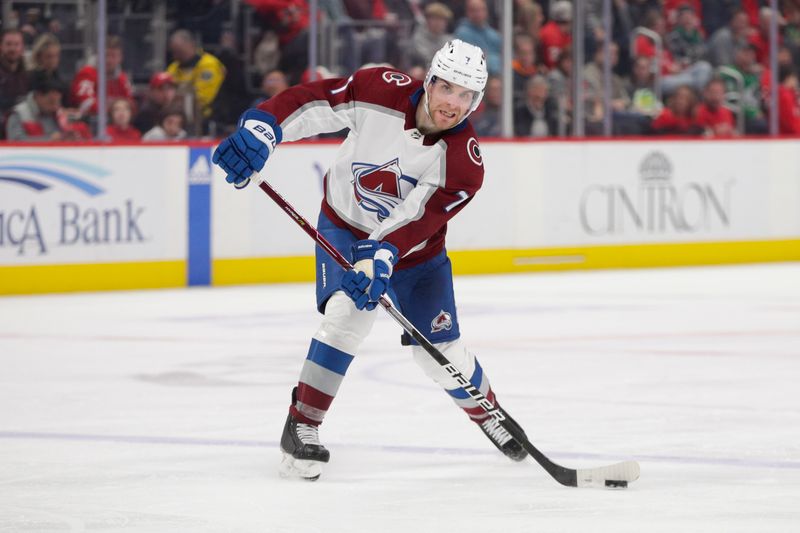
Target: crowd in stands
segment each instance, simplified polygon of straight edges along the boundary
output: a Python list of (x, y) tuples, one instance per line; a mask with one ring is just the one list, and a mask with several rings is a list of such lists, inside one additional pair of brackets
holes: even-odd
[[(512, 81), (514, 135), (521, 137), (569, 137), (577, 120), (582, 122), (587, 135), (602, 135), (606, 117), (610, 116), (614, 135), (699, 135), (721, 137), (769, 133), (771, 74), (768, 33), (774, 21), (778, 29), (778, 121), (780, 134), (800, 134), (800, 112), (797, 69), (800, 64), (800, 0), (781, 0), (779, 12), (774, 14), (766, 0), (612, 0), (613, 31), (606, 35), (601, 0), (582, 0), (586, 15), (585, 42), (572, 42), (574, 3), (568, 0), (513, 0)], [(259, 31), (251, 43), (252, 65), (244, 65), (243, 46), (227, 17), (231, 0), (202, 0), (195, 2), (179, 2), (167, 44), (166, 70), (150, 73), (149, 79), (130, 80), (125, 59), (126, 41), (119, 36), (108, 35), (105, 52), (107, 139), (123, 142), (169, 141), (201, 137), (219, 137), (231, 132), (240, 113), (296, 83), (320, 77), (347, 76), (365, 64), (388, 63), (421, 80), (434, 53), (452, 37), (480, 46), (485, 51), (490, 75), (482, 105), (470, 119), (481, 137), (501, 135), (503, 37), (499, 31), (499, 2), (475, 0), (319, 0), (321, 19), (334, 25), (337, 45), (333, 65), (308, 72), (309, 18), (308, 0), (239, 0), (251, 9)], [(0, 138), (12, 141), (79, 141), (94, 138), (98, 120), (98, 71), (95, 59), (87, 58), (83, 66), (67, 75), (61, 61), (61, 27), (56, 20), (30, 19), (16, 12), (16, 25), (5, 21), (0, 40)], [(582, 106), (575, 105), (573, 77), (576, 67), (583, 70)], [(573, 46), (583, 46), (585, 64), (573, 65)], [(608, 109), (606, 103), (605, 61), (612, 68)]]

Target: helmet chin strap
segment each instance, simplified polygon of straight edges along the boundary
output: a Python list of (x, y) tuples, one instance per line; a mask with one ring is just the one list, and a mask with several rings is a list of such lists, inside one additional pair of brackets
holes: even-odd
[(433, 120), (433, 118), (430, 112), (429, 103), (428, 92), (430, 84), (429, 82), (429, 84), (425, 86), (424, 91), (424, 103), (423, 101), (424, 110), (429, 119)]

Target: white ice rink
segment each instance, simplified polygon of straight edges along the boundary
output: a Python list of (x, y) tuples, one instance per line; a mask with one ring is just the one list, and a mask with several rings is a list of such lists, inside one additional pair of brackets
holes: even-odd
[(399, 329), (383, 313), (360, 355), (355, 360), (320, 434), (333, 456), (319, 483), (280, 480), (278, 443), (289, 400), (317, 320), (311, 285), (293, 285), (0, 298), (0, 531), (271, 532), (485, 532), (799, 532), (800, 525), (800, 264), (457, 278), (456, 287), (463, 337), (478, 355), (504, 407), (524, 426), (533, 444), (565, 466), (595, 466), (635, 457), (641, 464), (641, 478), (626, 490), (561, 488), (532, 459), (520, 465), (506, 460), (414, 363), (407, 348), (399, 347)]

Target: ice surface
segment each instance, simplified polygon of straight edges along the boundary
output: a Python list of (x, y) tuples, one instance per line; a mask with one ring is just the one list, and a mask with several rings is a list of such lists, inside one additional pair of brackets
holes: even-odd
[(0, 531), (273, 532), (544, 532), (607, 531), (800, 532), (800, 263), (755, 266), (597, 272), (458, 278), (456, 288), (463, 337), (480, 359), (504, 407), (524, 426), (532, 442), (557, 462), (572, 467), (599, 466), (635, 457), (642, 465), (642, 477), (625, 491), (559, 487), (533, 460), (520, 465), (506, 460), (414, 363), (407, 348), (399, 346), (399, 328), (383, 314), (353, 365), (320, 434), (333, 456), (317, 484), (278, 478), (278, 440), (309, 338), (318, 324), (311, 285), (293, 285), (0, 298)]

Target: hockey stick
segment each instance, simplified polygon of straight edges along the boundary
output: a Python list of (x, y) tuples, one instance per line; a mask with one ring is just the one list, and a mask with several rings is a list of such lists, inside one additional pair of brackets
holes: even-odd
[[(495, 407), (423, 334), (400, 313), (387, 296), (383, 295), (378, 302), (396, 322), (423, 347), (426, 352), (438, 362), (479, 405), (516, 439), (531, 456), (557, 481), (563, 485), (574, 487), (627, 487), (628, 482), (635, 481), (639, 476), (640, 469), (637, 461), (626, 461), (603, 467), (584, 469), (572, 469), (556, 464), (536, 448), (516, 426), (508, 422), (505, 411), (500, 407)], [(350, 262), (321, 235), (318, 230), (303, 217), (255, 171), (250, 178), (292, 218), (311, 238), (343, 268), (348, 270), (353, 268)]]

